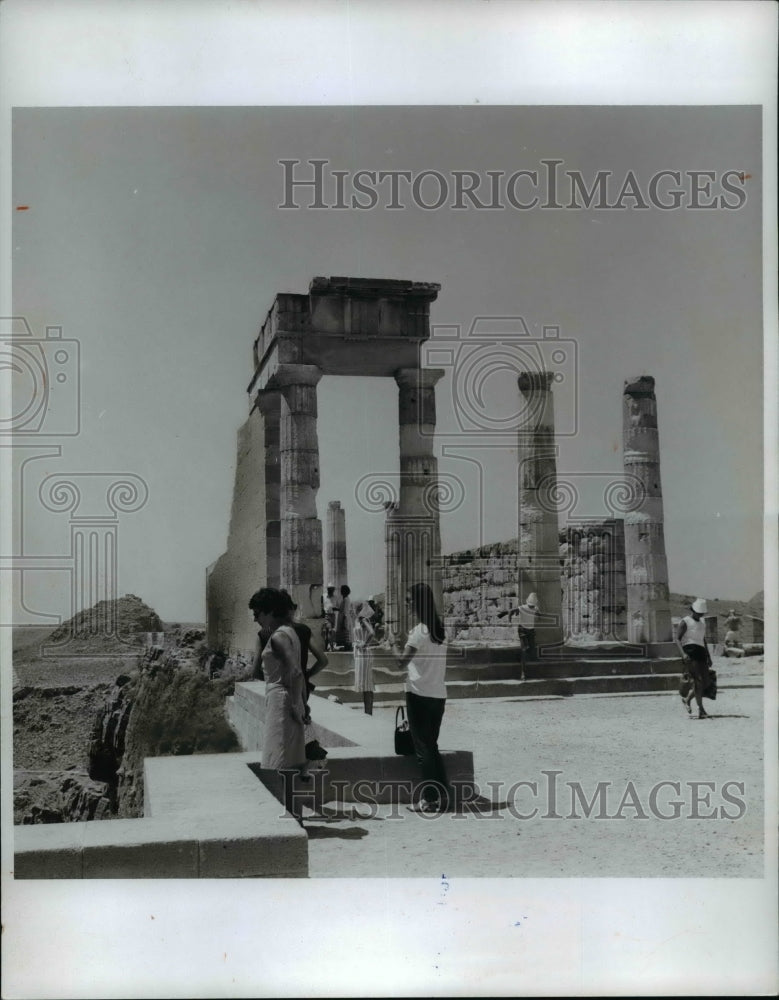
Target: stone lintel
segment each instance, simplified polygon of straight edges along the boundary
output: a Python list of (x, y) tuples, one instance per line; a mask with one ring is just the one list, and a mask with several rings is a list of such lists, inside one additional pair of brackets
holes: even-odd
[(409, 280), (381, 279), (337, 276), (328, 278), (320, 276), (312, 279), (308, 292), (313, 296), (334, 295), (365, 299), (394, 298), (409, 298), (422, 299), (430, 302), (435, 301), (441, 286), (437, 283), (418, 282)]
[(548, 371), (524, 372), (519, 374), (517, 381), (519, 390), (524, 393), (543, 390), (548, 391), (554, 378), (554, 372)]
[(395, 380), (399, 387), (403, 388), (418, 389), (426, 389), (435, 387), (437, 383), (447, 372), (443, 369), (419, 368), (398, 368), (394, 373)]
[(653, 376), (647, 375), (642, 375), (625, 380), (623, 394), (638, 397), (653, 397), (655, 388), (655, 380)]

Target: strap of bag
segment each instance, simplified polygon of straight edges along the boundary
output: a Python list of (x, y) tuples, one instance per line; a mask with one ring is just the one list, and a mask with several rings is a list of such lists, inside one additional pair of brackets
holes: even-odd
[[(406, 722), (405, 709), (403, 706), (399, 706), (396, 710), (395, 725), (396, 729), (401, 728)], [(399, 721), (399, 715), (400, 717), (400, 724)]]

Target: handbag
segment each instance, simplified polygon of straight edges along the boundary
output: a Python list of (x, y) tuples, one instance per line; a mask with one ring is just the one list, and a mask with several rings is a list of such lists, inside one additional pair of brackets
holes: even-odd
[(709, 668), (708, 672), (707, 683), (702, 693), (703, 697), (712, 700), (716, 700), (717, 692), (717, 675), (714, 669)]
[(327, 756), (327, 750), (320, 745), (318, 740), (314, 739), (305, 744), (305, 755), (307, 761), (311, 761), (324, 760)]
[(407, 756), (414, 753), (414, 744), (404, 708), (400, 706), (396, 709), (394, 742), (395, 754)]

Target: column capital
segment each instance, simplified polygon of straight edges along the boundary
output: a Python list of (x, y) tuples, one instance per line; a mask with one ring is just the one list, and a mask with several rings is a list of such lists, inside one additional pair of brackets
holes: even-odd
[(655, 379), (649, 375), (642, 375), (625, 380), (623, 394), (635, 397), (654, 397)]
[(547, 391), (551, 388), (551, 384), (554, 379), (555, 373), (550, 371), (534, 371), (532, 372), (521, 372), (518, 377), (517, 382), (519, 390), (523, 393), (538, 391)]
[(280, 403), (280, 394), (279, 390), (271, 388), (266, 388), (257, 392), (255, 396), (255, 404), (258, 410), (265, 416), (278, 411)]
[(316, 386), (322, 377), (322, 372), (320, 368), (314, 365), (281, 363), (276, 368), (270, 380), (269, 388), (283, 389), (295, 385)]
[(420, 368), (400, 368), (393, 373), (396, 382), (400, 388), (425, 389), (434, 387), (437, 383), (446, 373), (444, 369)]

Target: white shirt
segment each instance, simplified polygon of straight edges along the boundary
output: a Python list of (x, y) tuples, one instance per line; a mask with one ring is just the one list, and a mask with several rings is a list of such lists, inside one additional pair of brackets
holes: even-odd
[(519, 606), (516, 610), (519, 625), (525, 628), (535, 628), (536, 622), (537, 608), (525, 604)]
[(447, 695), (445, 681), (447, 647), (445, 643), (437, 644), (433, 642), (426, 626), (420, 622), (409, 634), (406, 645), (414, 649), (414, 654), (408, 665), (408, 674), (404, 690), (423, 696), (444, 699)]
[(686, 624), (687, 628), (681, 638), (681, 645), (693, 644), (701, 646), (705, 646), (706, 623), (702, 617), (698, 622), (690, 616), (682, 618), (682, 621)]

